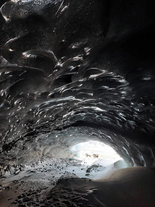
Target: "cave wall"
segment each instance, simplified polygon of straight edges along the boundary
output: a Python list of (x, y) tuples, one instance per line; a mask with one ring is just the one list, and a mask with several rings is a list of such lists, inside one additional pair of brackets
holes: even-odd
[[(89, 0), (79, 1), (60, 0), (36, 1), (2, 1), (0, 21), (1, 25), (0, 36), (0, 117), (0, 124), (1, 136), (0, 140), (1, 154), (0, 160), (2, 163), (9, 162), (25, 163), (31, 156), (34, 160), (39, 157), (40, 149), (46, 149), (48, 142), (51, 152), (55, 143), (55, 133), (62, 138), (57, 140), (58, 147), (64, 144), (64, 147), (78, 143), (88, 138), (102, 140), (113, 146), (119, 153), (133, 165), (154, 166), (154, 153), (155, 113), (154, 109), (155, 99), (155, 61), (153, 52), (155, 44), (154, 38), (155, 30), (155, 17), (153, 9), (153, 1), (137, 0), (114, 0), (107, 1), (95, 0), (90, 2)], [(31, 152), (27, 159), (25, 154), (33, 150), (34, 158)], [(73, 138), (68, 135), (69, 131)], [(63, 140), (67, 140), (67, 145)]]

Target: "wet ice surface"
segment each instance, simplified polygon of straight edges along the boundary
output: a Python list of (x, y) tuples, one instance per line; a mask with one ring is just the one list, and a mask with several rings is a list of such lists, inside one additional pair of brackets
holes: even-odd
[[(65, 148), (89, 139), (91, 140), (96, 139), (106, 142), (114, 148), (134, 166), (138, 165), (145, 166), (152, 166), (154, 161), (154, 145), (149, 145), (147, 149), (144, 144), (139, 143), (142, 137), (144, 143), (150, 140), (154, 133), (154, 73), (151, 65), (148, 70), (145, 62), (139, 63), (139, 60), (132, 59), (126, 50), (128, 48), (128, 42), (130, 38), (126, 37), (127, 45), (121, 41), (122, 34), (118, 33), (118, 38), (115, 37), (115, 31), (111, 31), (113, 27), (113, 19), (110, 25), (107, 17), (102, 19), (101, 15), (106, 7), (109, 10), (108, 5), (102, 5), (101, 1), (61, 1), (11, 1), (6, 3), (1, 7), (2, 28), (1, 44), (2, 46), (0, 62), (0, 132), (0, 164), (4, 166), (13, 165), (19, 165), (32, 162), (37, 162), (45, 158), (52, 157), (54, 153), (59, 156), (60, 149)], [(133, 27), (141, 17), (141, 12), (136, 21), (132, 16)], [(109, 25), (109, 30), (103, 28)], [(104, 35), (107, 30), (107, 37)], [(123, 32), (126, 32), (123, 26)]]

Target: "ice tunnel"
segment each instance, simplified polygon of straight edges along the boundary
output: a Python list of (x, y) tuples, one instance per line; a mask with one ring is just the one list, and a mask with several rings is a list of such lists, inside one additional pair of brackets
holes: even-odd
[(155, 21), (154, 2), (150, 0), (46, 0), (1, 0), (0, 5), (0, 207), (32, 207), (39, 206), (68, 207), (72, 206), (81, 207), (155, 207), (155, 73)]

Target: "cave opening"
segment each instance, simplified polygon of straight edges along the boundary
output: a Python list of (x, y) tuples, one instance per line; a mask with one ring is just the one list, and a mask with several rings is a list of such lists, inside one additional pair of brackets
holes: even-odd
[(73, 154), (73, 158), (79, 159), (80, 160), (84, 162), (82, 163), (88, 164), (92, 164), (94, 161), (99, 160), (105, 160), (109, 161), (111, 160), (116, 161), (120, 159), (122, 159), (111, 147), (106, 145), (101, 142), (93, 141), (87, 141), (89, 142), (85, 142), (77, 144), (71, 147), (71, 151)]
[[(94, 141), (90, 140), (92, 141), (82, 142), (80, 143), (75, 145), (70, 148), (72, 155), (72, 160), (77, 160), (81, 161), (81, 168), (85, 170), (85, 174), (83, 174), (79, 175), (77, 170), (77, 174), (79, 177), (83, 177), (90, 178), (96, 180), (100, 178), (106, 177), (110, 172), (116, 170), (114, 169), (119, 169), (128, 167), (127, 163), (117, 154), (113, 148), (107, 145), (102, 142), (96, 141)], [(76, 170), (74, 170), (75, 175), (76, 174)]]

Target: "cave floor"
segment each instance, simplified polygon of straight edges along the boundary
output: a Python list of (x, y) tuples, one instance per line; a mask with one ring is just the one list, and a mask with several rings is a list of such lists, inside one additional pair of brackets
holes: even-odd
[(69, 207), (73, 206), (77, 207), (81, 206), (94, 207), (102, 206), (107, 207), (148, 207), (155, 207), (155, 171), (151, 169), (143, 167), (128, 168), (116, 170), (113, 169), (113, 165), (111, 165), (105, 169), (101, 168), (94, 168), (88, 174), (88, 168), (80, 163), (72, 161), (64, 163), (59, 166), (54, 166), (46, 162), (38, 164), (37, 167), (33, 166), (28, 166), (17, 175), (10, 175), (6, 173), (1, 179), (0, 192), (0, 207), (16, 207), (55, 206)]

